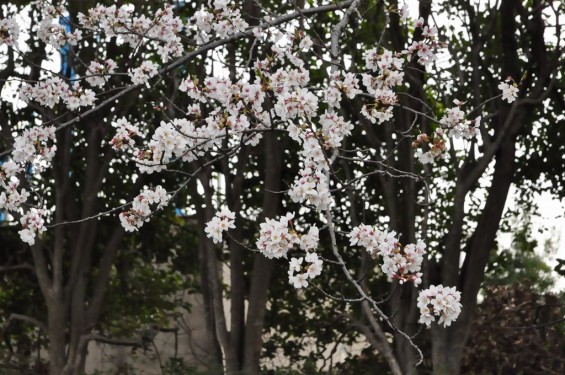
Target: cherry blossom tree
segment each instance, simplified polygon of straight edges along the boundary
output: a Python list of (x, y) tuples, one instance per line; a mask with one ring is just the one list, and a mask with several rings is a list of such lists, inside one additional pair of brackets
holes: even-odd
[[(359, 1), (278, 4), (215, 0), (188, 5), (177, 1), (174, 6), (33, 2), (22, 8), (6, 5), (0, 21), (0, 47), (5, 59), (0, 85), (16, 94), (1, 125), (6, 145), (0, 170), (0, 208), (7, 211), (33, 256), (34, 268), (48, 312), (47, 318), (21, 317), (41, 328), (48, 338), (51, 374), (81, 374), (89, 341), (120, 343), (119, 339), (103, 336), (96, 328), (110, 276), (125, 232), (143, 231), (146, 223), (174, 206), (190, 211), (197, 220), (203, 293), (210, 316), (208, 323), (217, 343), (217, 360), (228, 371), (259, 372), (269, 286), (276, 267), (287, 269), (287, 287), (298, 292), (314, 287), (321, 298), (348, 303), (361, 314), (361, 319), (352, 323), (385, 358), (393, 374), (414, 373), (425, 357), (414, 339), (419, 330), (431, 326), (434, 373), (457, 373), (476, 307), (476, 299), (512, 181), (517, 138), (525, 131), (528, 115), (553, 93), (563, 59), (558, 2), (528, 6), (507, 0), (481, 10), (493, 29), (501, 30), (500, 71), (491, 72), (480, 49), (492, 31), (476, 29), (477, 10), (470, 5), (455, 6), (466, 18), (472, 49), (449, 50), (459, 43), (435, 21), (431, 1), (420, 1), (417, 17), (407, 4)], [(69, 163), (74, 151), (86, 147), (85, 180), (79, 213), (64, 208), (72, 188)], [(466, 202), (481, 193), (475, 187), (480, 178), (492, 179), (474, 228), (466, 228)], [(121, 223), (107, 239), (97, 266), (91, 263), (98, 219)], [(68, 48), (66, 71), (56, 72), (41, 65), (51, 51)], [(515, 48), (519, 34), (515, 14), (533, 31), (524, 36), (522, 50), (537, 62), (524, 67)], [(391, 285), (390, 297), (381, 302), (372, 293), (369, 281), (382, 275)], [(116, 169), (126, 172), (127, 191), (103, 189), (109, 175)], [(469, 53), (470, 65), (442, 64), (440, 56)], [(319, 282), (327, 272), (348, 285), (340, 290)], [(375, 36), (354, 39), (374, 16)], [(231, 303), (228, 322), (223, 283), (229, 284)], [(552, 21), (556, 39), (546, 41), (544, 26)], [(33, 20), (26, 34), (20, 24), (22, 16)], [(229, 265), (229, 281), (222, 271), (223, 262)], [(450, 204), (450, 217), (439, 209)], [(470, 75), (470, 85), (457, 81)], [(445, 185), (454, 192), (448, 200)], [(54, 193), (55, 205), (46, 203)], [(31, 113), (22, 121), (20, 112)]]

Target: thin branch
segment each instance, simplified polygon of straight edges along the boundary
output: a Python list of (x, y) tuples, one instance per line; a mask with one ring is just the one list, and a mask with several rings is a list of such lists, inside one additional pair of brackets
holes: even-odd
[(507, 328), (520, 330), (525, 329), (536, 329), (543, 328), (549, 326), (556, 325), (560, 323), (565, 322), (565, 317), (562, 318), (557, 320), (556, 320), (548, 322), (535, 325), (525, 326), (509, 327)]
[(326, 292), (320, 287), (314, 284), (309, 284), (311, 285), (327, 297), (333, 300), (350, 303), (357, 302), (361, 302), (365, 300), (363, 297), (357, 298), (352, 298), (336, 297)]
[(35, 271), (35, 269), (31, 264), (27, 263), (25, 263), (21, 264), (8, 266), (0, 266), (0, 272), (7, 272), (21, 270), (26, 270)]
[(108, 337), (98, 334), (92, 333), (81, 337), (81, 341), (85, 344), (90, 341), (94, 341), (106, 344), (118, 346), (126, 346), (141, 347), (143, 343), (141, 339), (134, 339), (114, 338)]
[(39, 320), (29, 316), (21, 314), (12, 313), (8, 319), (4, 329), (5, 330), (13, 320), (18, 320), (26, 322), (31, 324), (37, 327), (45, 333), (49, 332), (48, 331), (47, 325)]

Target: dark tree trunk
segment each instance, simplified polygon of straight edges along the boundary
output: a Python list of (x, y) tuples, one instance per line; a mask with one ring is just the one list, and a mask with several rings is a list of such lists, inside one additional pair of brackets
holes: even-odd
[[(266, 312), (267, 294), (270, 283), (273, 265), (273, 261), (257, 253), (254, 257), (254, 262), (249, 295), (249, 304), (246, 322), (245, 333), (244, 371), (250, 374), (259, 374), (259, 364), (262, 346), (262, 336), (265, 316)], [(273, 218), (278, 214), (281, 197), (277, 192), (281, 191), (284, 148), (280, 140), (278, 140), (276, 132), (265, 133), (265, 183), (263, 191), (263, 218)]]

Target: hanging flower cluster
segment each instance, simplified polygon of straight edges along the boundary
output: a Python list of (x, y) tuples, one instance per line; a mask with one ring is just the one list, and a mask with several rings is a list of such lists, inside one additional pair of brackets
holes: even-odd
[(235, 228), (235, 213), (226, 208), (225, 208), (218, 212), (217, 212), (213, 219), (207, 223), (205, 230), (207, 237), (212, 239), (214, 243), (222, 243), (222, 234), (230, 229)]
[[(422, 164), (429, 164), (433, 163), (436, 159), (440, 159), (443, 157), (443, 153), (446, 149), (446, 143), (443, 130), (440, 128), (436, 130), (436, 132), (432, 133), (431, 137), (424, 133), (418, 135), (412, 145), (413, 148), (417, 149), (414, 155)], [(428, 149), (427, 151), (423, 151), (422, 146), (427, 145)]]
[(286, 257), (289, 249), (300, 241), (299, 237), (291, 226), (291, 221), (294, 217), (294, 213), (287, 213), (286, 215), (279, 218), (278, 220), (274, 219), (266, 219), (265, 223), (260, 224), (260, 237), (256, 243), (257, 247), (263, 255), (270, 259), (277, 258)]
[(35, 242), (35, 236), (45, 231), (43, 215), (47, 215), (47, 211), (33, 208), (24, 207), (30, 196), (29, 190), (25, 188), (20, 188), (21, 180), (16, 176), (24, 170), (30, 173), (39, 173), (44, 171), (51, 163), (56, 151), (55, 139), (55, 127), (49, 126), (34, 126), (21, 132), (19, 136), (15, 137), (11, 154), (11, 159), (4, 162), (0, 165), (0, 186), (4, 191), (0, 191), (0, 210), (7, 210), (21, 215), (20, 221), (23, 227), (19, 234), (22, 240), (32, 246)]
[(8, 17), (10, 18), (0, 19), (0, 47), (4, 44), (11, 46), (15, 44), (18, 39), (19, 35), (19, 27), (17, 22), (14, 18)]
[(426, 246), (421, 240), (416, 244), (409, 244), (403, 247), (398, 240), (396, 236), (396, 232), (381, 231), (369, 225), (362, 224), (352, 229), (348, 236), (350, 240), (350, 245), (356, 245), (364, 247), (373, 257), (382, 256), (382, 270), (387, 276), (389, 280), (396, 279), (402, 284), (407, 281), (412, 281), (417, 286), (422, 282), (420, 269), (423, 261), (423, 257), (426, 253)]
[(477, 117), (474, 122), (467, 121), (463, 112), (460, 108), (461, 103), (457, 101), (459, 105), (453, 108), (447, 109), (445, 116), (440, 119), (440, 124), (443, 128), (448, 130), (448, 135), (449, 137), (470, 139), (477, 135), (478, 131), (478, 127), (480, 124), (480, 117)]
[(453, 321), (457, 319), (461, 311), (462, 306), (460, 302), (461, 297), (461, 293), (456, 290), (455, 287), (447, 287), (440, 285), (435, 286), (433, 285), (426, 289), (419, 292), (417, 305), (420, 310), (420, 317), (419, 322), (427, 325), (428, 326), (438, 318), (438, 325), (443, 323), (444, 327), (450, 326)]
[(32, 208), (21, 217), (20, 221), (23, 229), (18, 232), (22, 240), (30, 245), (34, 245), (36, 235), (43, 233), (46, 229), (44, 225), (44, 221), (43, 217), (44, 213), (37, 209)]
[(69, 110), (75, 110), (81, 107), (89, 107), (94, 105), (96, 99), (94, 91), (81, 87), (77, 81), (71, 87), (59, 77), (51, 77), (39, 82), (35, 85), (27, 85), (23, 86), (20, 93), (20, 97), (26, 102), (34, 100), (41, 105), (52, 108), (61, 101), (64, 103)]
[(313, 279), (321, 274), (323, 262), (316, 253), (307, 253), (305, 257), (295, 258), (291, 258), (289, 265), (289, 269), (288, 273), (289, 277), (289, 283), (298, 289), (308, 287), (308, 279)]
[[(503, 93), (502, 94), (502, 99), (508, 102), (509, 103), (511, 103), (515, 101), (517, 97), (519, 92), (517, 83), (513, 82), (512, 78), (508, 77), (505, 82), (501, 82), (498, 87)], [(513, 83), (507, 83), (511, 81)]]
[(143, 189), (138, 196), (134, 198), (132, 205), (132, 209), (121, 213), (119, 215), (120, 220), (125, 230), (129, 232), (137, 231), (142, 226), (144, 222), (149, 221), (149, 217), (152, 213), (151, 206), (156, 205), (154, 210), (162, 208), (166, 206), (169, 200), (169, 197), (165, 189), (160, 186), (158, 186), (153, 189)]
[[(287, 254), (296, 244), (301, 250), (306, 251), (306, 256), (298, 258), (291, 258), (288, 274), (289, 274), (289, 282), (296, 288), (308, 287), (308, 280), (318, 276), (321, 272), (323, 262), (314, 251), (317, 247), (319, 242), (319, 230), (316, 226), (312, 226), (306, 234), (298, 234), (292, 227), (292, 221), (294, 214), (290, 213), (276, 220), (267, 218), (266, 222), (261, 224), (260, 237), (256, 244), (261, 253), (270, 259), (275, 258), (287, 257)], [(304, 261), (310, 265), (303, 264)]]

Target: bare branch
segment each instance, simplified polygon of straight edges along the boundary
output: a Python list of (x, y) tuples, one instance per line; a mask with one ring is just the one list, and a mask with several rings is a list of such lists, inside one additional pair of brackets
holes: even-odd
[(21, 270), (26, 270), (35, 271), (35, 269), (31, 264), (27, 263), (25, 263), (21, 264), (8, 266), (0, 266), (0, 272), (7, 272)]
[(26, 322), (31, 324), (35, 326), (41, 330), (45, 333), (49, 332), (48, 331), (47, 325), (39, 320), (29, 316), (21, 314), (12, 313), (8, 319), (4, 329), (5, 330), (13, 320), (18, 320)]

